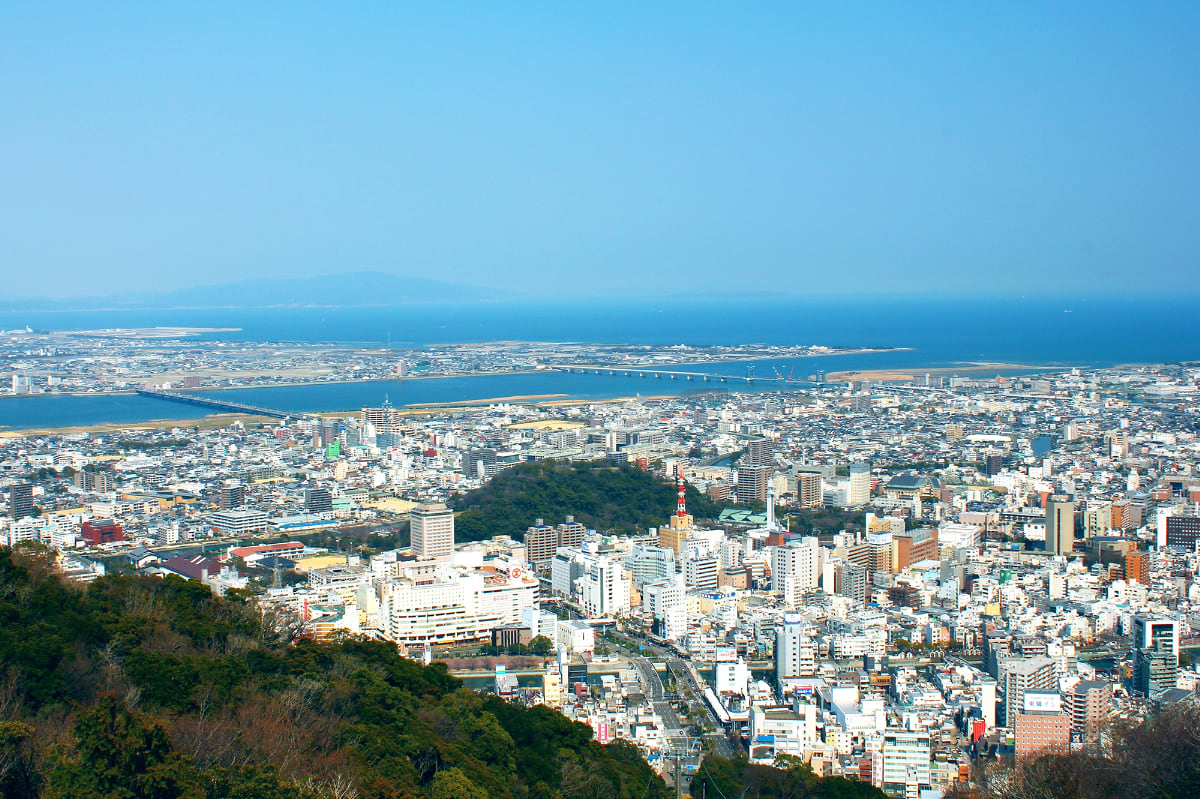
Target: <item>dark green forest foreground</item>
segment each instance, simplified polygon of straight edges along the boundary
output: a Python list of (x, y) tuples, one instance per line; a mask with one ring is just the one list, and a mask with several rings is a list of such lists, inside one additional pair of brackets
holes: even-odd
[(964, 799), (978, 797), (1001, 799), (1197, 799), (1200, 795), (1200, 710), (1193, 700), (1169, 706), (1141, 724), (1116, 724), (1103, 748), (1094, 750), (1036, 757), (1015, 766), (1009, 760), (991, 764), (975, 776), (982, 790), (956, 790), (947, 794), (947, 799)]
[[(539, 461), (522, 464), (500, 471), (482, 487), (452, 498), (451, 505), (459, 513), (455, 525), (456, 541), (480, 540), (503, 534), (522, 541), (526, 529), (540, 517), (549, 525), (561, 524), (568, 513), (587, 527), (600, 530), (634, 531), (644, 534), (647, 527), (665, 525), (676, 509), (677, 486), (629, 465), (616, 466), (604, 461), (579, 463)], [(689, 485), (686, 489), (687, 509), (697, 518), (712, 518), (719, 514), (721, 508)]]
[(692, 796), (697, 797), (743, 797), (747, 799), (886, 799), (886, 794), (866, 783), (836, 777), (818, 778), (800, 759), (792, 758), (790, 767), (782, 768), (750, 764), (744, 756), (733, 759), (706, 756), (692, 784)]
[(274, 799), (278, 797), (485, 799), (533, 797), (664, 797), (671, 794), (630, 743), (597, 744), (589, 728), (545, 707), (526, 709), (468, 691), (439, 664), (426, 667), (400, 657), (392, 644), (354, 639), (333, 643), (289, 642), (240, 598), (216, 599), (204, 585), (175, 578), (106, 577), (80, 588), (54, 575), (45, 551), (1, 548), (0, 563), (0, 791), (4, 797), (58, 797)]

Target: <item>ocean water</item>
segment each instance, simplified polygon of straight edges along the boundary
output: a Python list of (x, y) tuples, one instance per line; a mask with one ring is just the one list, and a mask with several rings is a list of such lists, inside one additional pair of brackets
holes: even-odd
[[(240, 328), (235, 332), (205, 334), (207, 340), (292, 341), (408, 345), (499, 340), (575, 341), (697, 345), (750, 343), (906, 347), (901, 351), (756, 363), (756, 375), (770, 375), (775, 365), (786, 375), (795, 363), (798, 378), (818, 371), (954, 366), (979, 361), (1038, 367), (1084, 366), (1200, 360), (1200, 329), (1193, 324), (1195, 302), (1189, 298), (1076, 299), (732, 299), (727, 302), (641, 299), (627, 302), (454, 304), (351, 308), (301, 308), (48, 312), (0, 312), (0, 328), (71, 329), (165, 326)], [(580, 399), (747, 389), (745, 384), (553, 373), (229, 390), (212, 395), (289, 411), (349, 410), (388, 399), (397, 406), (518, 396), (561, 394)], [(193, 418), (202, 411), (186, 405), (132, 396), (36, 397), (0, 400), (0, 427), (23, 428)], [(745, 364), (715, 364), (695, 369), (716, 375), (745, 376)], [(793, 390), (800, 384), (763, 383), (753, 388)]]
[(165, 325), (196, 327), (237, 327), (240, 331), (208, 334), (205, 339), (226, 340), (391, 343), (396, 345), (505, 340), (714, 344), (759, 343), (913, 347), (924, 361), (940, 363), (976, 359), (1030, 363), (1109, 364), (1119, 362), (1163, 362), (1200, 358), (1200, 333), (1194, 324), (1196, 298), (1007, 298), (735, 299), (724, 301), (661, 300), (638, 298), (627, 301), (437, 304), (346, 308), (188, 309), (172, 310), (28, 312), (0, 311), (0, 328), (79, 329)]

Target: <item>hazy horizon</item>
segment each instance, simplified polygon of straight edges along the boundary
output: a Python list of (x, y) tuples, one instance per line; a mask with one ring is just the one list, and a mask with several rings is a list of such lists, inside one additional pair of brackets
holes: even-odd
[(1193, 196), (1200, 169), (1195, 146), (1200, 8), (1192, 4), (974, 7), (955, 4), (608, 6), (602, 8), (284, 4), (171, 7), (114, 3), (90, 8), (16, 2), (0, 10), (4, 39), (0, 145), (7, 154), (0, 191), (5, 278), (0, 300), (90, 298), (373, 270), (523, 297), (749, 293), (926, 296), (1200, 293), (1200, 214)]

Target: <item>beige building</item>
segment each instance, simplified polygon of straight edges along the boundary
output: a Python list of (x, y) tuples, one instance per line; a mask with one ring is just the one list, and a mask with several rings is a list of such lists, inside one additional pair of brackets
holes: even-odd
[(427, 558), (449, 557), (454, 551), (454, 513), (442, 503), (421, 504), (410, 511), (410, 525), (411, 547), (414, 554)]

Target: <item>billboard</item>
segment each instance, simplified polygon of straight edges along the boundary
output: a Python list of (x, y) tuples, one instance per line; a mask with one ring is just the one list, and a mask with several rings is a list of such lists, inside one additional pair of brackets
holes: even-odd
[(1044, 692), (1027, 692), (1024, 696), (1024, 712), (1055, 713), (1061, 712), (1061, 697), (1058, 693)]

